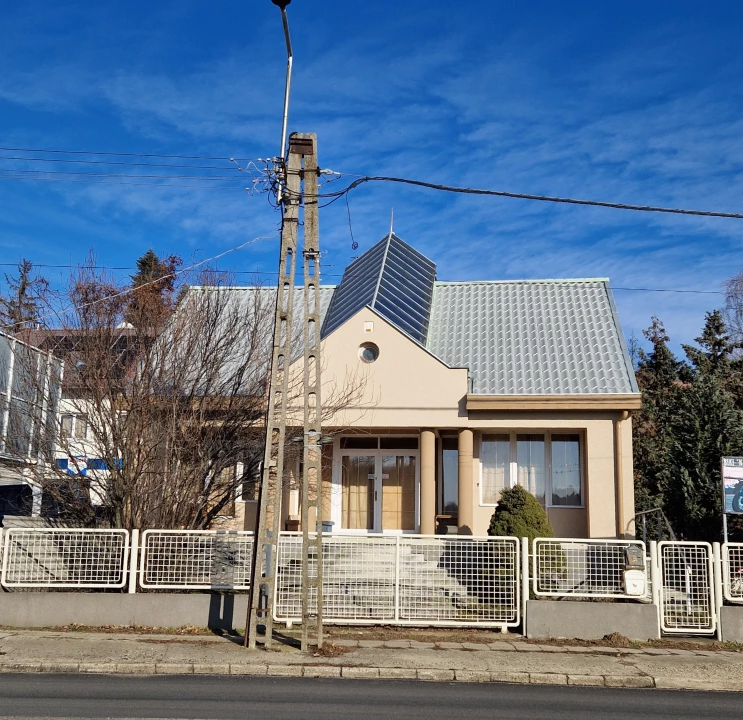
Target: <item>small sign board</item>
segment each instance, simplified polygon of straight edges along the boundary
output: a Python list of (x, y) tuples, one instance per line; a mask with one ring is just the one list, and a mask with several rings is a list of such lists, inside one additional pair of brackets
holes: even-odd
[(743, 514), (743, 457), (723, 457), (722, 462), (723, 511), (724, 514)]

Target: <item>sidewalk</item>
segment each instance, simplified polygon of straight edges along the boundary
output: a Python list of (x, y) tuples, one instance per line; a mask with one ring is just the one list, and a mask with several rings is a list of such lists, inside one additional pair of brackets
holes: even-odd
[(743, 691), (743, 653), (722, 650), (642, 648), (627, 648), (538, 645), (510, 635), (492, 643), (450, 642), (427, 642), (406, 639), (382, 640), (335, 639), (322, 656), (309, 656), (292, 647), (275, 643), (275, 649), (246, 651), (237, 637), (28, 630), (0, 630), (0, 673), (19, 672), (82, 673), (263, 675), (282, 676), (407, 679), (438, 681), (497, 682), (618, 687)]

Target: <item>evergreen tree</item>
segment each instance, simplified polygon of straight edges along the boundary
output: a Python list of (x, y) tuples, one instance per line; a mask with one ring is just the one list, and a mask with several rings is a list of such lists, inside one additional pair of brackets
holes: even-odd
[(634, 437), (633, 444), (635, 480), (635, 502), (637, 510), (646, 510), (663, 505), (663, 497), (669, 478), (669, 455), (671, 440), (671, 423), (674, 413), (677, 394), (680, 390), (681, 380), (689, 372), (668, 347), (669, 338), (661, 321), (654, 316), (650, 327), (642, 333), (652, 344), (652, 350), (648, 353), (641, 349), (637, 350), (639, 359), (637, 373), (638, 384), (642, 393), (642, 409), (635, 415), (633, 423)]
[(49, 285), (48, 281), (40, 276), (32, 276), (33, 266), (32, 262), (26, 259), (21, 259), (17, 266), (18, 276), (5, 275), (8, 291), (5, 297), (0, 296), (0, 325), (11, 333), (35, 325), (38, 321), (42, 302)]
[(161, 260), (151, 248), (136, 261), (137, 272), (131, 276), (133, 292), (131, 293), (125, 316), (126, 321), (140, 329), (157, 328), (166, 319), (173, 307), (177, 281), (176, 271), (182, 264), (181, 258), (175, 254)]
[(673, 418), (669, 428), (671, 441), (668, 454), (670, 476), (665, 493), (664, 509), (675, 530), (687, 539), (713, 541), (721, 538), (721, 457), (728, 455), (740, 455), (743, 451), (743, 418), (735, 406), (732, 396), (725, 390), (721, 376), (714, 373), (707, 373), (696, 378), (693, 384), (683, 389), (677, 396)]

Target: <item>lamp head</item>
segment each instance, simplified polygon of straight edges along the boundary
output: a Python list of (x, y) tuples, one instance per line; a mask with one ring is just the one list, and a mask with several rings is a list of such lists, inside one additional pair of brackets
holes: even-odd
[(276, 5), (281, 8), (282, 12), (291, 2), (291, 0), (271, 0), (274, 5)]

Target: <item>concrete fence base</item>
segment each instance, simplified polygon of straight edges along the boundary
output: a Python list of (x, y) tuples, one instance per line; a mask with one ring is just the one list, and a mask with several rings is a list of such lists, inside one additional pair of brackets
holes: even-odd
[(0, 625), (10, 627), (54, 627), (75, 624), (97, 627), (109, 625), (122, 626), (181, 627), (186, 625), (227, 630), (245, 627), (248, 594), (197, 593), (185, 594), (142, 593), (138, 594), (110, 593), (0, 592)]
[(719, 620), (722, 640), (728, 642), (732, 642), (743, 643), (743, 605), (735, 606), (724, 606), (720, 608), (720, 616)]
[(598, 640), (611, 633), (617, 632), (632, 640), (642, 641), (660, 638), (658, 610), (656, 605), (635, 603), (528, 600), (527, 605), (527, 637), (532, 638), (572, 638), (588, 640)]

